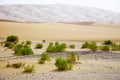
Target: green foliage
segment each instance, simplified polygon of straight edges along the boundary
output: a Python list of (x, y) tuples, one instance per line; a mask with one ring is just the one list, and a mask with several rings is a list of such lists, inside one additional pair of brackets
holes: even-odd
[(6, 67), (10, 67), (11, 66), (9, 61), (7, 61), (7, 63)]
[(106, 42), (105, 40), (103, 44), (106, 45), (112, 45), (114, 43), (110, 40), (106, 40)]
[(12, 42), (5, 42), (5, 45), (3, 46), (10, 48), (12, 48), (16, 45)]
[(9, 37), (8, 35), (6, 42), (9, 42), (18, 43), (19, 38), (17, 36), (11, 35)]
[(97, 51), (98, 50), (98, 46), (97, 46), (96, 42), (91, 42), (90, 44), (89, 42), (88, 48), (92, 50), (93, 51)]
[(68, 63), (68, 61), (67, 60), (60, 57), (56, 58), (55, 66), (56, 66), (58, 70), (71, 70), (73, 66), (72, 64)]
[(60, 43), (56, 42), (55, 45), (53, 43), (49, 43), (47, 50), (46, 48), (47, 52), (64, 52), (66, 48), (66, 44), (64, 43), (58, 44)]
[(103, 51), (109, 51), (110, 50), (110, 46), (106, 45), (102, 45), (104, 46), (100, 46), (100, 49)]
[(12, 64), (12, 67), (17, 68), (21, 68), (25, 66), (25, 63), (19, 62), (17, 63)]
[[(33, 43), (31, 41), (27, 40), (26, 43), (26, 45), (31, 45)], [(23, 42), (23, 44), (24, 44), (24, 43)]]
[(26, 65), (28, 66), (24, 67), (24, 73), (31, 73), (35, 72), (35, 66), (33, 65)]
[(68, 46), (72, 49), (76, 48), (75, 47), (75, 46), (76, 45), (72, 44)]
[(89, 44), (89, 42), (85, 42), (83, 43), (81, 48), (88, 48)]
[(46, 40), (41, 41), (44, 42), (46, 42)]
[(35, 48), (40, 49), (44, 48), (43, 47), (43, 44), (39, 43), (37, 44), (36, 44)]
[(76, 56), (74, 52), (71, 52), (67, 59), (68, 62), (71, 63), (75, 63), (76, 61)]
[(39, 62), (40, 64), (44, 64), (46, 60), (49, 61), (50, 60), (49, 56), (47, 52), (43, 52), (41, 55), (41, 59), (40, 57)]
[(17, 44), (14, 49), (14, 55), (19, 56), (30, 55), (34, 54), (31, 48), (30, 47), (30, 46), (23, 44)]

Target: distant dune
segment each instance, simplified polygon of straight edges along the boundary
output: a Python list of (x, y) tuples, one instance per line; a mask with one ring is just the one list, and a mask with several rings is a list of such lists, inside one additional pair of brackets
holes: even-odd
[(48, 5), (30, 5), (26, 4), (24, 5), (0, 5), (0, 19), (2, 20), (6, 20), (22, 22), (82, 22), (80, 21), (85, 22), (105, 22), (116, 23), (120, 23), (120, 13), (113, 12), (108, 10), (104, 10), (96, 8), (84, 7), (77, 6), (73, 5), (54, 4)]
[[(4, 38), (9, 35), (17, 35), (21, 38), (19, 39), (26, 40), (34, 40), (36, 41), (45, 39), (46, 40), (60, 40), (77, 41), (101, 41), (105, 40), (110, 39), (114, 41), (120, 41), (120, 24), (106, 23), (93, 23), (88, 25), (78, 24), (80, 25), (76, 24), (56, 23), (20, 23), (14, 22), (0, 21), (0, 37), (4, 37)], [(87, 22), (86, 24), (88, 24)]]

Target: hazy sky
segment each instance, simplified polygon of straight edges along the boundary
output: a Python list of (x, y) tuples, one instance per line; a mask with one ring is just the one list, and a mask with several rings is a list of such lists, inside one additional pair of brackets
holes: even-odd
[(64, 4), (69, 4), (81, 6), (86, 6), (100, 8), (114, 11), (119, 12), (120, 12), (120, 0), (0, 0), (0, 4), (53, 4), (57, 3)]

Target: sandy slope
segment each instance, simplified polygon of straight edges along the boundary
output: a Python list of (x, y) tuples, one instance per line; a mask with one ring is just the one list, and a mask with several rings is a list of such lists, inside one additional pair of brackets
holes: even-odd
[(112, 24), (108, 23), (110, 24), (99, 23), (95, 23), (88, 25), (78, 25), (74, 24), (58, 23), (25, 23), (9, 22), (1, 21), (0, 24), (0, 37), (5, 37), (12, 34), (17, 35), (21, 38), (19, 39), (26, 40), (44, 40), (42, 39), (49, 40), (70, 40), (81, 41), (90, 40), (95, 41), (93, 40), (97, 41), (101, 41), (104, 40), (109, 39), (117, 41), (120, 41), (120, 24)]

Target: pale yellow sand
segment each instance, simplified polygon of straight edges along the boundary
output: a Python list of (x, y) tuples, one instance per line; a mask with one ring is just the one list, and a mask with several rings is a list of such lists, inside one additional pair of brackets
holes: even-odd
[(42, 39), (49, 40), (62, 40), (79, 41), (101, 41), (109, 39), (116, 41), (120, 41), (120, 24), (104, 23), (93, 23), (89, 25), (90, 24), (86, 25), (81, 25), (61, 23), (23, 23), (11, 22), (7, 22), (1, 21), (0, 24), (0, 37), (4, 37), (4, 38), (9, 35), (17, 35), (21, 38), (19, 39), (26, 40), (44, 40)]

